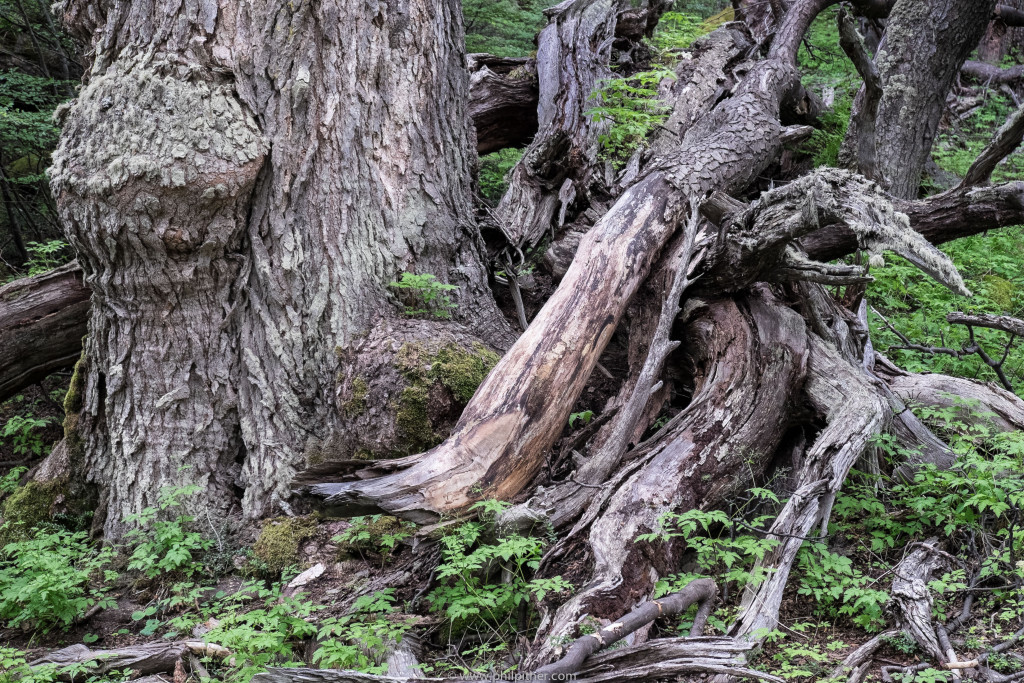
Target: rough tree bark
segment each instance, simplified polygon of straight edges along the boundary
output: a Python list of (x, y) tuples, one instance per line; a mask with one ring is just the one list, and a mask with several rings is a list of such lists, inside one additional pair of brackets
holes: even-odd
[(78, 252), (93, 296), (80, 431), (89, 477), (107, 490), (107, 532), (117, 535), (123, 514), (152, 503), (160, 486), (187, 481), (205, 485), (204, 505), (226, 510), (244, 490), (242, 506), (249, 516), (269, 512), (306, 454), (330, 440), (342, 417), (323, 396), (333, 395), (339, 363), (335, 349), (348, 350), (379, 318), (400, 316), (386, 284), (403, 270), (433, 275), (458, 287), (456, 319), (467, 321), (480, 339), (502, 347), (512, 338), (487, 289), (481, 242), (472, 223), (469, 187), (471, 144), (466, 109), (468, 82), (463, 62), (459, 6), (451, 0), (411, 0), (373, 7), (345, 1), (281, 6), (257, 1), (226, 6), (136, 5), (68, 0), (64, 19), (90, 40), (95, 55), (87, 86), (67, 113), (51, 182), (70, 239)]
[[(875, 141), (877, 168), (883, 183), (896, 198), (917, 199), (924, 164), (928, 158), (943, 110), (946, 96), (952, 81), (984, 32), (996, 4), (996, 0), (943, 0), (939, 2), (921, 3), (914, 0), (897, 0), (889, 15), (885, 36), (875, 59), (881, 81), (882, 95), (878, 107)], [(854, 163), (857, 137), (856, 125), (851, 125), (844, 144), (846, 164)], [(853, 106), (858, 112), (866, 96), (862, 89)]]

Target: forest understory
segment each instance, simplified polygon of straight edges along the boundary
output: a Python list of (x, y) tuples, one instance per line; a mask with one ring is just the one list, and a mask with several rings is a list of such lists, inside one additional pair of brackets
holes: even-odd
[(1024, 0), (643, 0), (567, 0), (550, 9), (538, 0), (432, 0), (209, 3), (0, 0), (0, 673), (0, 682), (347, 683), (519, 679), (589, 681), (1024, 681), (1024, 94)]

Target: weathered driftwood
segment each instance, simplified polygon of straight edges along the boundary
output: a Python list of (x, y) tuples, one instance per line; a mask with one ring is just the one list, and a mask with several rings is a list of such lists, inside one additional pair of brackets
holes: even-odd
[(38, 275), (17, 280), (0, 287), (0, 401), (5, 400), (24, 387), (41, 380), (54, 371), (72, 366), (80, 356), (89, 308), (90, 290), (83, 284), (81, 269), (73, 262), (57, 269)]
[[(889, 630), (878, 634), (857, 648), (846, 657), (841, 664), (831, 671), (828, 681), (840, 680), (848, 676), (847, 683), (853, 678), (854, 672), (859, 670), (866, 665), (870, 664), (872, 655), (882, 644), (886, 640), (898, 634), (898, 630)], [(859, 677), (863, 679), (863, 674)]]
[(1004, 331), (1016, 336), (1024, 337), (1024, 320), (1008, 316), (985, 314), (971, 314), (959, 312), (947, 313), (946, 320), (951, 323), (977, 327), (981, 327)]
[(772, 570), (764, 582), (746, 589), (741, 604), (741, 613), (729, 631), (733, 636), (748, 636), (763, 628), (772, 629), (776, 626), (783, 593), (793, 563), (804, 539), (827, 527), (832, 504), (850, 469), (861, 456), (873, 437), (887, 426), (890, 416), (889, 407), (860, 368), (855, 368), (827, 342), (812, 334), (809, 338), (808, 374), (805, 393), (817, 412), (825, 417), (827, 423), (805, 455), (799, 474), (798, 486), (765, 536), (778, 539), (779, 544), (758, 563), (758, 567)]
[(964, 177), (961, 186), (968, 186), (975, 185), (989, 181), (993, 172), (1000, 161), (1016, 150), (1024, 139), (1024, 105), (1012, 113), (971, 165)]
[(927, 584), (936, 570), (945, 564), (946, 560), (943, 553), (937, 549), (938, 541), (935, 537), (919, 544), (915, 544), (895, 568), (889, 607), (893, 610), (900, 628), (911, 636), (922, 650), (931, 657), (943, 663), (950, 661), (948, 653), (944, 651), (939, 642), (932, 616), (933, 600)]
[(176, 663), (189, 653), (220, 658), (229, 658), (231, 654), (227, 649), (215, 644), (198, 641), (175, 641), (147, 643), (129, 647), (105, 650), (94, 650), (82, 644), (76, 644), (50, 653), (31, 662), (31, 666), (50, 664), (64, 666), (86, 662), (96, 662), (96, 667), (89, 669), (92, 674), (97, 675), (117, 669), (131, 669), (142, 675), (161, 673), (174, 671)]
[(793, 64), (798, 43), (814, 14), (801, 4), (801, 11), (790, 12), (773, 47), (773, 57), (754, 65), (732, 95), (687, 131), (676, 154), (652, 160), (648, 174), (624, 193), (601, 221), (584, 236), (571, 268), (529, 327), (479, 388), (450, 438), (406, 471), (377, 480), (314, 486), (311, 490), (336, 505), (373, 505), (415, 519), (433, 519), (442, 512), (461, 508), (480, 497), (510, 498), (531, 480), (560, 431), (627, 305), (694, 200), (715, 188), (731, 192), (748, 186), (781, 150), (780, 102), (800, 83)]
[(712, 579), (698, 579), (691, 582), (682, 590), (659, 599), (642, 604), (611, 624), (600, 629), (595, 633), (582, 636), (568, 647), (561, 658), (536, 670), (533, 675), (540, 680), (562, 680), (580, 671), (589, 656), (621, 640), (638, 629), (651, 623), (658, 618), (674, 616), (682, 613), (695, 604), (699, 606), (690, 631), (690, 637), (700, 636), (717, 598), (718, 588)]
[[(725, 300), (713, 301), (687, 325), (684, 341), (696, 385), (690, 405), (671, 420), (650, 442), (642, 444), (629, 455), (636, 472), (624, 467), (624, 480), (610, 482), (602, 498), (594, 501), (566, 539), (587, 530), (594, 565), (589, 582), (556, 611), (538, 647), (538, 657), (548, 656), (552, 649), (550, 640), (571, 633), (584, 613), (610, 618), (647, 597), (653, 588), (654, 576), (671, 573), (683, 550), (680, 541), (650, 544), (633, 542), (637, 535), (658, 529), (662, 516), (669, 511), (714, 507), (748, 484), (747, 466), (756, 471), (770, 460), (784, 433), (791, 414), (788, 398), (803, 381), (807, 344), (805, 326), (799, 316), (764, 293), (737, 301)], [(570, 542), (564, 539), (552, 554)]]
[[(604, 651), (587, 657), (582, 668), (572, 680), (585, 683), (632, 683), (639, 680), (670, 680), (686, 674), (724, 674), (739, 678), (748, 678), (780, 683), (782, 679), (747, 667), (745, 663), (747, 656), (753, 648), (752, 644), (728, 637), (695, 637), (691, 638), (666, 638), (647, 642), (637, 646)], [(276, 668), (254, 676), (255, 683), (457, 683), (482, 683), (490, 679), (484, 678), (479, 681), (465, 678), (425, 678), (378, 676), (359, 672), (300, 668)], [(559, 680), (554, 677), (545, 678), (522, 674), (525, 680)]]
[(907, 403), (945, 408), (957, 405), (974, 405), (981, 414), (980, 421), (989, 423), (999, 431), (1024, 430), (1024, 400), (1003, 388), (969, 379), (936, 374), (909, 374), (892, 378), (889, 382), (893, 392)]

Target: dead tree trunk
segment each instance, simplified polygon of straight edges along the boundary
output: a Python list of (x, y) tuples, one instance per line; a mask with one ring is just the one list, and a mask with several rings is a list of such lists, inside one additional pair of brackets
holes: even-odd
[(80, 355), (89, 307), (89, 291), (82, 283), (82, 273), (75, 262), (64, 267), (35, 276), (17, 280), (0, 288), (0, 401), (5, 400), (24, 387), (41, 380), (54, 371), (72, 366)]

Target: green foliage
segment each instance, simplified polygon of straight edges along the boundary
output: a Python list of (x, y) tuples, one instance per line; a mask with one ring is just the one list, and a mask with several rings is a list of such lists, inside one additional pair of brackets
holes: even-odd
[(453, 302), (447, 293), (458, 289), (457, 286), (440, 282), (434, 275), (428, 273), (418, 274), (403, 272), (400, 277), (399, 281), (390, 281), (389, 286), (398, 290), (406, 302), (404, 313), (410, 316), (429, 314), (446, 319), (451, 317), (451, 312), (457, 308), (457, 304)]
[(709, 28), (701, 15), (690, 12), (680, 12), (674, 11), (665, 13), (659, 21), (651, 41), (654, 47), (662, 51), (687, 48), (699, 37), (709, 32)]
[(462, 0), (466, 37), (466, 51), (470, 53), (488, 53), (505, 57), (525, 57), (535, 52), (535, 35), (546, 24), (542, 12), (550, 4), (539, 0)]
[(834, 108), (826, 111), (819, 119), (820, 127), (815, 130), (805, 145), (805, 152), (812, 154), (814, 166), (830, 166), (835, 167), (839, 165), (838, 159), (841, 146), (847, 131), (852, 110), (852, 98), (847, 95), (837, 97)]
[(47, 445), (38, 431), (43, 429), (49, 424), (56, 422), (54, 417), (37, 418), (30, 415), (14, 415), (8, 419), (0, 433), (0, 437), (11, 440), (14, 455), (41, 457), (46, 449)]
[(833, 553), (823, 542), (803, 543), (798, 555), (797, 562), (799, 570), (798, 594), (810, 597), (814, 601), (816, 615), (822, 617), (850, 616), (856, 625), (870, 632), (876, 632), (884, 626), (883, 608), (889, 597), (888, 592), (877, 588), (877, 580), (865, 575), (855, 567), (851, 558)]
[(22, 466), (12, 468), (7, 474), (0, 477), (0, 494), (10, 494), (17, 490), (21, 477), (29, 468)]
[(481, 194), (487, 203), (495, 207), (507, 189), (508, 185), (506, 178), (507, 174), (518, 163), (522, 156), (524, 150), (515, 148), (506, 148), (480, 157), (478, 179)]
[[(129, 559), (129, 569), (142, 571), (147, 577), (153, 578), (173, 571), (190, 575), (199, 569), (195, 562), (198, 555), (209, 548), (213, 542), (190, 528), (194, 517), (178, 512), (184, 505), (183, 500), (202, 491), (202, 487), (198, 485), (166, 486), (159, 491), (157, 506), (144, 508), (140, 513), (126, 516), (125, 520), (131, 527), (124, 538), (136, 546)], [(169, 519), (160, 519), (171, 514), (175, 515)]]
[(31, 537), (6, 544), (0, 552), (0, 616), (11, 628), (30, 623), (38, 631), (47, 632), (56, 627), (66, 628), (97, 603), (107, 606), (113, 603), (105, 596), (107, 588), (97, 584), (98, 579), (112, 580), (116, 573), (103, 569), (112, 562), (115, 552), (110, 548), (98, 550), (88, 545), (85, 532), (72, 533), (58, 528), (39, 530)]
[[(993, 233), (965, 238), (942, 246), (959, 269), (974, 296), (968, 299), (957, 295), (932, 280), (906, 261), (896, 256), (887, 256), (886, 267), (871, 269), (876, 281), (868, 286), (868, 298), (899, 331), (917, 344), (958, 349), (970, 342), (966, 326), (949, 324), (945, 319), (946, 313), (957, 310), (1024, 317), (1024, 270), (1021, 266), (1021, 255), (1024, 251), (1024, 227), (1018, 226)], [(976, 354), (958, 358), (943, 354), (930, 355), (890, 347), (903, 345), (901, 341), (876, 315), (869, 317), (873, 343), (896, 363), (912, 372), (935, 372), (982, 379), (996, 379), (992, 371)], [(998, 358), (1006, 342), (1006, 333), (979, 328), (975, 330), (975, 339), (992, 356)], [(1016, 387), (1024, 385), (1024, 358), (1018, 343), (1003, 368)]]
[(70, 260), (71, 254), (68, 244), (62, 240), (50, 240), (45, 242), (29, 242), (25, 245), (29, 255), (29, 260), (26, 264), (29, 276), (36, 275), (52, 269)]
[[(280, 584), (268, 589), (250, 582), (237, 593), (224, 597), (215, 605), (216, 625), (204, 636), (206, 640), (228, 648), (234, 656), (225, 664), (230, 668), (224, 673), (224, 679), (232, 683), (245, 683), (269, 666), (293, 667), (302, 665), (299, 647), (303, 646), (303, 640), (317, 634), (317, 628), (308, 618), (321, 607), (313, 604), (302, 594), (292, 597), (282, 596)], [(254, 609), (242, 610), (241, 606), (250, 601), (259, 605)], [(177, 627), (184, 626), (179, 619)]]
[[(706, 511), (694, 509), (681, 513), (667, 513), (659, 522), (660, 529), (654, 533), (639, 535), (635, 540), (639, 542), (657, 542), (677, 538), (684, 539), (688, 548), (696, 554), (696, 562), (702, 574), (675, 575), (659, 580), (655, 589), (655, 595), (663, 595), (701, 576), (708, 576), (720, 582), (734, 583), (741, 587), (751, 584), (756, 585), (767, 577), (766, 571), (753, 565), (779, 544), (777, 540), (761, 538), (747, 530), (761, 531), (764, 524), (770, 521), (770, 516), (757, 518), (750, 523), (739, 523), (721, 511)], [(778, 502), (773, 493), (762, 489), (754, 489), (755, 495)]]
[(569, 427), (573, 428), (577, 422), (581, 423), (585, 425), (589, 424), (594, 414), (592, 410), (585, 410), (583, 411), (570, 414), (568, 422)]
[(389, 653), (415, 623), (415, 618), (397, 616), (398, 610), (395, 606), (394, 589), (389, 588), (370, 595), (362, 596), (356, 600), (349, 614), (339, 618), (331, 618), (323, 621), (318, 633), (318, 640), (322, 643), (313, 655), (313, 661), (323, 668), (354, 670), (383, 675), (387, 672), (386, 659)]
[(548, 593), (559, 593), (572, 587), (560, 577), (542, 579), (530, 577), (539, 565), (545, 543), (543, 539), (515, 534), (494, 538), (496, 516), (509, 504), (496, 501), (486, 501), (475, 504), (472, 509), (482, 512), (479, 520), (464, 522), (447, 531), (441, 539), (442, 560), (435, 575), (439, 584), (427, 597), (432, 610), (442, 612), (449, 620), (453, 631), (466, 629), (495, 634), (508, 634), (516, 629), (510, 619), (516, 610), (527, 607), (531, 600), (542, 600)]
[(640, 72), (628, 77), (605, 79), (590, 97), (599, 103), (587, 111), (586, 115), (595, 121), (602, 121), (608, 124), (607, 131), (598, 136), (605, 157), (617, 167), (621, 167), (635, 151), (643, 147), (650, 132), (667, 118), (670, 109), (658, 96), (658, 85), (665, 79), (675, 80), (675, 72), (664, 66), (658, 66), (651, 70)]
[(382, 567), (389, 560), (400, 542), (413, 534), (416, 525), (396, 518), (379, 514), (368, 517), (355, 517), (350, 520), (351, 526), (332, 539), (344, 550), (351, 549), (378, 553), (381, 557)]

